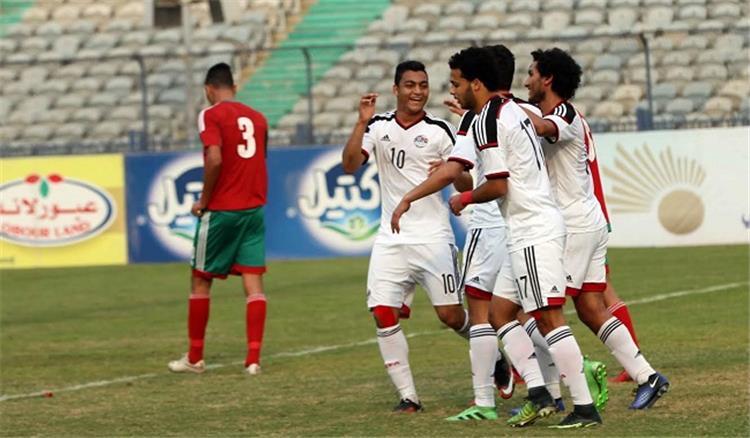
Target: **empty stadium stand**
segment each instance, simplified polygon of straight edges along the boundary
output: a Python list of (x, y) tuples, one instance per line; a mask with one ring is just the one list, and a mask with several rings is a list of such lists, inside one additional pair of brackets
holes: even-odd
[[(518, 57), (513, 93), (526, 96), (522, 85), (532, 49), (557, 46), (570, 51), (584, 68), (584, 83), (574, 100), (596, 130), (636, 129), (636, 112), (648, 108), (647, 72), (641, 33), (649, 45), (652, 107), (657, 128), (747, 123), (750, 118), (750, 60), (748, 3), (730, 0), (371, 0), (237, 0), (238, 10), (226, 23), (213, 24), (205, 1), (192, 4), (193, 96), (198, 109), (203, 103), (201, 84), (206, 67), (223, 60), (234, 65), (242, 85), (239, 98), (265, 111), (272, 125), (271, 144), (296, 144), (307, 139), (308, 110), (311, 106), (316, 143), (345, 141), (356, 118), (357, 95), (371, 90), (381, 93), (379, 109), (386, 110), (395, 105), (391, 92), (393, 67), (409, 57), (426, 63), (433, 87), (429, 110), (439, 117), (451, 117), (440, 104), (448, 95), (448, 57), (469, 44), (506, 43)], [(0, 154), (9, 155), (126, 150), (139, 142), (142, 125), (141, 61), (145, 69), (150, 141), (152, 149), (185, 147), (186, 125), (195, 121), (185, 113), (188, 81), (182, 29), (156, 29), (146, 26), (143, 0), (3, 0), (0, 16)], [(308, 48), (313, 85), (308, 102), (306, 60), (301, 48)]]

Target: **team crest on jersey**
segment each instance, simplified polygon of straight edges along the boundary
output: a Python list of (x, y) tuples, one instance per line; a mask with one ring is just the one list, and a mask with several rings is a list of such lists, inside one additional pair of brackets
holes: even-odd
[(418, 135), (418, 136), (414, 138), (414, 145), (418, 148), (423, 148), (427, 146), (429, 142), (429, 140), (426, 136), (422, 135)]
[(380, 190), (376, 164), (372, 161), (364, 165), (353, 175), (345, 174), (341, 165), (341, 151), (334, 150), (323, 155), (305, 170), (298, 190), (297, 207), (303, 222), (313, 237), (329, 247), (343, 252), (356, 253), (369, 248), (380, 224)]
[(169, 162), (161, 169), (155, 177), (148, 193), (146, 214), (138, 217), (135, 222), (140, 226), (148, 226), (160, 242), (178, 257), (189, 258), (192, 252), (192, 243), (198, 219), (191, 215), (190, 209), (200, 196), (202, 189), (203, 163), (201, 154), (189, 154)]
[(426, 146), (430, 143), (430, 139), (429, 139), (423, 135), (419, 135), (415, 137), (414, 138), (414, 146), (415, 146), (421, 149), (422, 148)]

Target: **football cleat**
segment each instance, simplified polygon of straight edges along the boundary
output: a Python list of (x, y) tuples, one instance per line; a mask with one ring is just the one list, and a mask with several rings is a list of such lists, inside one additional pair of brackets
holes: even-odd
[[(565, 410), (565, 406), (564, 402), (562, 398), (558, 398), (554, 400), (555, 404), (556, 411), (559, 413), (560, 412), (564, 412)], [(513, 408), (509, 411), (511, 416), (515, 416), (516, 415), (521, 411), (522, 407), (516, 407), (518, 408)]]
[(514, 378), (511, 370), (512, 368), (509, 362), (505, 356), (502, 350), (498, 350), (498, 358), (495, 365), (494, 374), (494, 381), (500, 396), (503, 399), (509, 399), (513, 396), (514, 388)]
[(635, 398), (630, 407), (630, 409), (649, 409), (663, 394), (667, 392), (670, 386), (669, 379), (657, 372), (648, 377), (647, 381), (637, 387)]
[(245, 369), (246, 373), (249, 375), (257, 375), (261, 373), (261, 368), (259, 364), (255, 363), (248, 365)]
[(498, 417), (495, 407), (487, 407), (473, 406), (456, 415), (446, 418), (447, 421), (458, 421), (481, 420), (496, 420)]
[(549, 428), (560, 429), (585, 428), (595, 426), (602, 423), (602, 420), (594, 405), (578, 405), (574, 406), (574, 410), (559, 423), (560, 424), (549, 426)]
[(205, 364), (203, 359), (193, 364), (189, 362), (187, 353), (180, 358), (180, 359), (168, 362), (168, 366), (169, 370), (176, 373), (195, 373), (199, 374), (205, 372)]
[(421, 412), (423, 409), (422, 405), (409, 399), (401, 399), (398, 404), (394, 407), (393, 411), (403, 413), (412, 413)]
[(588, 387), (595, 406), (598, 411), (602, 412), (606, 406), (609, 398), (607, 379), (606, 365), (601, 362), (591, 360), (584, 356), (584, 374), (586, 378)]
[(527, 401), (520, 409), (518, 413), (507, 420), (507, 424), (513, 427), (523, 427), (536, 421), (537, 419), (546, 417), (556, 412), (556, 408), (555, 403), (545, 387), (531, 388)]

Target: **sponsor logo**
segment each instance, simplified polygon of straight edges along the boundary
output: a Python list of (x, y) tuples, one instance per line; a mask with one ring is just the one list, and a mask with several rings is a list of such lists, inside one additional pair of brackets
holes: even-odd
[(90, 183), (57, 174), (50, 174), (46, 176), (31, 174), (25, 178), (8, 182), (0, 186), (0, 239), (23, 246), (34, 247), (50, 247), (71, 245), (92, 238), (110, 227), (116, 216), (115, 200), (105, 190)]
[(603, 165), (603, 173), (613, 182), (612, 189), (608, 195), (607, 202), (614, 213), (643, 213), (656, 214), (660, 223), (664, 229), (675, 235), (684, 235), (694, 232), (702, 225), (705, 215), (705, 207), (699, 190), (706, 177), (706, 172), (696, 160), (673, 155), (670, 147), (665, 148), (657, 157), (648, 145), (629, 153), (622, 145), (618, 145), (613, 169)]
[(192, 206), (198, 199), (202, 190), (203, 163), (201, 154), (189, 154), (170, 161), (157, 173), (149, 190), (145, 215), (141, 215), (136, 219), (139, 226), (148, 226), (154, 235), (164, 247), (180, 258), (189, 258), (192, 253), (192, 242), (198, 221), (190, 212)]
[(389, 136), (387, 135), (389, 134), (386, 134), (379, 140), (385, 142), (390, 142), (391, 140)]
[(418, 135), (418, 136), (414, 138), (414, 145), (418, 148), (422, 148), (426, 147), (429, 143), (429, 139), (423, 135)]
[(356, 253), (370, 248), (374, 236), (378, 231), (380, 223), (380, 191), (376, 165), (373, 161), (366, 164), (353, 175), (345, 174), (341, 165), (340, 151), (334, 150), (322, 155), (306, 169), (300, 182), (297, 200), (297, 207), (303, 222), (313, 237), (328, 247), (347, 253)]

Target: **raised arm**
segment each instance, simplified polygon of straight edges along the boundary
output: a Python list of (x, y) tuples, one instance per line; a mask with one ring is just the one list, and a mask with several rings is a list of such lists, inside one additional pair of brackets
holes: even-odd
[(375, 93), (370, 93), (362, 96), (359, 105), (359, 117), (347, 142), (342, 153), (342, 165), (344, 172), (351, 174), (356, 172), (366, 160), (362, 151), (363, 138), (365, 134), (370, 120), (374, 116), (376, 99), (378, 95)]

